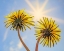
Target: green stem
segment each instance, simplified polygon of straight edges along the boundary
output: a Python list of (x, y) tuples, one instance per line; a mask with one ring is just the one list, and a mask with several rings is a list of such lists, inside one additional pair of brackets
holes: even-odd
[(23, 41), (21, 37), (19, 31), (19, 27), (18, 29), (18, 36), (21, 42), (27, 51), (30, 51), (26, 45)]

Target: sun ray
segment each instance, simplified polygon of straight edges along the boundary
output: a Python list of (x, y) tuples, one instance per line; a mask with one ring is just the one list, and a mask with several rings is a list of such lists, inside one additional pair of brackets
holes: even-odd
[(35, 11), (35, 9), (33, 5), (31, 4), (29, 0), (25, 0), (29, 6), (30, 6), (33, 11)]
[(49, 18), (52, 18), (56, 21), (63, 24), (64, 23), (64, 19), (63, 21), (62, 19), (50, 16), (46, 15), (48, 16), (44, 15), (45, 16)]
[(36, 8), (39, 9), (39, 0), (36, 0)]
[(53, 8), (43, 11), (43, 14), (49, 13), (50, 12), (56, 10), (56, 8)]
[(40, 10), (43, 10), (45, 7), (48, 1), (49, 0), (45, 0), (45, 1), (42, 6)]
[[(40, 8), (39, 1), (40, 0), (36, 0), (35, 5), (37, 6), (35, 7), (31, 4), (32, 3), (28, 1), (30, 0), (25, 0), (29, 6), (30, 6), (32, 10), (29, 11), (29, 10), (26, 11), (34, 16), (34, 21), (38, 21), (40, 18), (45, 17), (52, 18), (57, 21), (57, 22), (62, 23), (64, 24), (64, 21), (61, 19), (47, 15), (47, 13), (48, 13), (57, 9), (57, 7), (55, 8), (53, 8), (45, 10), (44, 9), (49, 0), (46, 0), (44, 1), (42, 6)], [(59, 22), (59, 20), (60, 20), (60, 21)]]
[(25, 10), (29, 13), (34, 13), (30, 10)]

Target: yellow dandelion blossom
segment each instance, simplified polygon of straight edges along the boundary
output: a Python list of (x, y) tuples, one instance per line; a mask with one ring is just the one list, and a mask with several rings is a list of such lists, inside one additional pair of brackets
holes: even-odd
[(30, 25), (33, 26), (34, 26), (34, 21), (32, 21), (33, 18), (34, 17), (28, 14), (23, 10), (20, 10), (13, 12), (9, 14), (6, 16), (7, 20), (5, 22), (6, 25), (5, 25), (8, 29), (9, 25), (11, 28), (9, 28), (14, 30), (15, 28), (17, 31), (18, 26), (19, 28), (19, 29), (23, 31), (27, 29), (26, 28), (27, 26), (30, 30), (31, 28), (30, 29)]
[(60, 41), (60, 32), (61, 32), (59, 28), (58, 27), (58, 26), (55, 22), (54, 20), (46, 18), (47, 17), (43, 17), (43, 20), (40, 19), (40, 21), (38, 21), (38, 23), (35, 28), (36, 28), (36, 35), (35, 33), (37, 41), (40, 36), (41, 36), (39, 43), (40, 42), (43, 46), (47, 46), (50, 47), (55, 45), (53, 44), (58, 44), (56, 43)]

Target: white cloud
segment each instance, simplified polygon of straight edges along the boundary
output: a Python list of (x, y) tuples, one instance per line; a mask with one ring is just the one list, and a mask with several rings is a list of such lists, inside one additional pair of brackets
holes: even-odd
[(15, 43), (12, 41), (11, 40), (10, 45), (13, 45)]
[(17, 45), (20, 50), (23, 46), (21, 42), (20, 41)]
[[(17, 45), (20, 50), (23, 46), (21, 42), (19, 40), (19, 43)], [(23, 38), (22, 36), (23, 41), (28, 38), (26, 37), (28, 36), (24, 36)]]
[(8, 51), (8, 49), (9, 49), (7, 45), (4, 45), (3, 47), (3, 51)]
[[(9, 47), (9, 51), (20, 51), (21, 50), (23, 46), (21, 42), (19, 41), (17, 45), (14, 47), (12, 46), (15, 46), (11, 44), (15, 44), (14, 43), (12, 40), (10, 43), (11, 46)], [(22, 38), (24, 42), (27, 38), (27, 36), (25, 36), (23, 37)]]
[(27, 38), (27, 36), (22, 37), (23, 40), (26, 40)]
[(10, 51), (14, 51), (15, 50), (11, 47), (10, 46)]
[(19, 49), (17, 48), (15, 48), (11, 46), (9, 49), (9, 51), (19, 51)]
[(7, 37), (8, 33), (9, 30), (7, 29), (4, 34), (3, 41), (5, 41)]

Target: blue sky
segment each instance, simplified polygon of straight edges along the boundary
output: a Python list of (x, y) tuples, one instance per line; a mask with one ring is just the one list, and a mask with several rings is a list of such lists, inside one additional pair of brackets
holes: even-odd
[[(27, 51), (25, 49), (20, 42), (18, 36), (17, 31), (13, 30), (15, 31), (9, 29), (8, 27), (8, 30), (5, 26), (4, 22), (5, 18), (4, 17), (11, 12), (14, 11), (22, 9), (24, 9), (28, 12), (27, 13), (31, 14), (26, 10), (32, 11), (33, 12), (32, 6), (31, 8), (30, 5), (26, 2), (28, 1), (33, 5), (36, 10), (36, 5), (35, 4), (37, 0), (0, 0), (0, 51)], [(61, 38), (60, 42), (56, 43), (58, 44), (51, 48), (45, 46), (44, 48), (40, 43), (39, 46), (39, 51), (63, 51), (64, 50), (63, 46), (64, 48), (64, 36), (63, 38), (64, 34), (64, 0), (48, 0), (44, 8), (44, 12), (45, 10), (49, 10), (51, 8), (56, 8), (54, 9), (48, 13), (45, 14), (48, 16), (49, 16), (55, 20), (56, 20), (56, 22), (59, 26), (59, 27), (61, 30)], [(28, 47), (29, 47), (30, 51), (35, 51), (36, 37), (34, 36), (35, 32), (34, 30), (35, 30), (32, 26), (31, 28), (33, 28), (30, 30), (27, 28), (28, 29), (24, 32), (20, 31), (21, 36)], [(39, 6), (42, 7), (43, 3), (47, 0), (39, 0)], [(37, 18), (36, 16), (34, 19), (35, 21), (37, 19), (37, 21), (40, 17), (38, 19)]]

